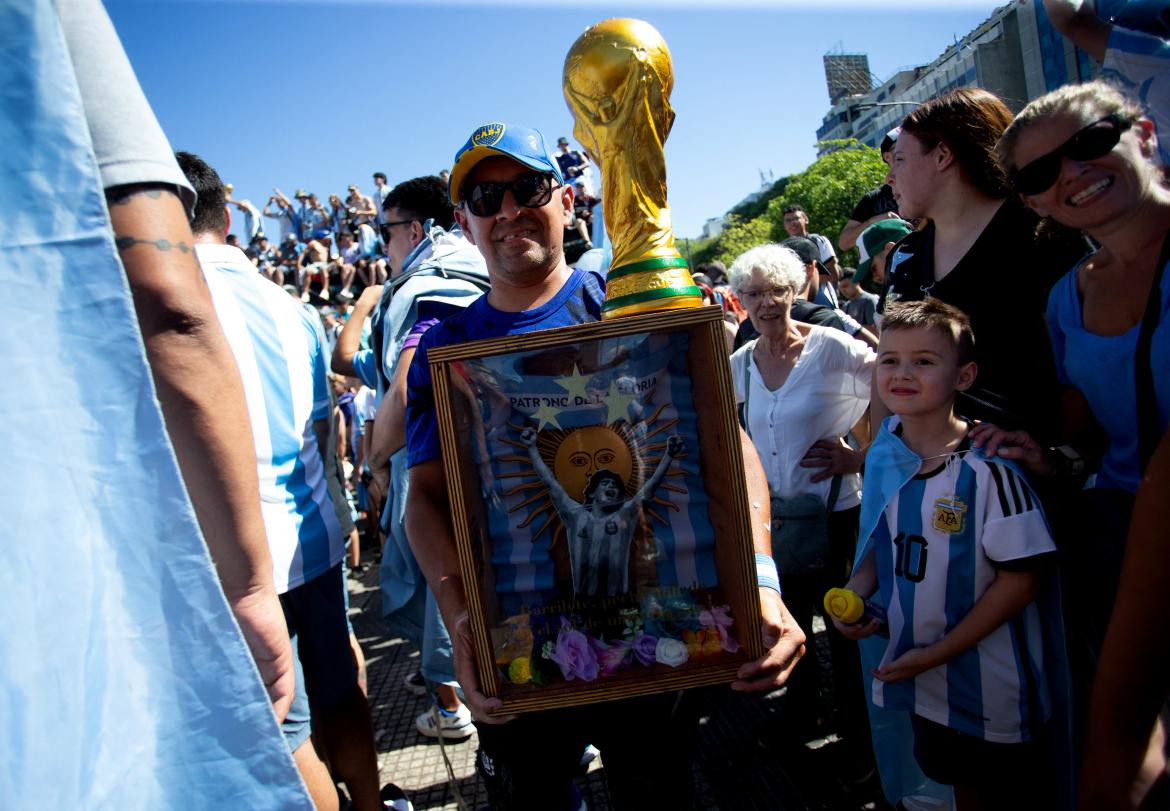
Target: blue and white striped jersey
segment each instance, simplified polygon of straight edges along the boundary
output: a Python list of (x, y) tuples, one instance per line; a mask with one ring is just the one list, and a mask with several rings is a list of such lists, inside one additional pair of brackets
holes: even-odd
[(198, 244), (195, 249), (217, 313), (241, 373), (255, 443), (262, 510), (274, 567), (274, 583), (281, 594), (330, 570), (344, 556), (344, 539), (327, 487), (324, 466), (312, 422), (331, 418), (331, 408), (327, 376), (326, 342), (320, 320), (274, 284), (257, 273), (240, 249), (225, 245)]
[[(965, 617), (996, 578), (997, 568), (1015, 566), (1027, 559), (1056, 550), (1036, 496), (1013, 468), (974, 452), (953, 453), (939, 470), (911, 478), (890, 497), (871, 537), (877, 565), (880, 602), (887, 606), (891, 639), (880, 664), (884, 665), (911, 649), (935, 643)], [(972, 648), (947, 663), (901, 683), (872, 682), (873, 702), (880, 707), (910, 711), (937, 723), (992, 742), (1008, 743), (1028, 740), (1050, 712), (1050, 701), (1043, 677), (1045, 662), (1039, 609), (1035, 601)], [(882, 475), (868, 470), (864, 499), (870, 497), (869, 478)]]

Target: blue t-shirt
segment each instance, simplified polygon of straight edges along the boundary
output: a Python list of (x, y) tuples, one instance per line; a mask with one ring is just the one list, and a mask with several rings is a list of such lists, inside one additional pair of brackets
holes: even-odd
[(408, 373), (407, 388), (406, 428), (409, 466), (439, 458), (441, 453), (428, 353), (428, 349), (475, 340), (544, 330), (600, 320), (605, 288), (604, 278), (598, 273), (574, 269), (566, 283), (552, 299), (535, 309), (516, 313), (500, 311), (489, 305), (486, 294), (475, 300), (472, 304), (436, 325), (422, 337)]
[[(1137, 409), (1134, 362), (1141, 323), (1119, 336), (1103, 336), (1087, 331), (1083, 323), (1081, 301), (1077, 286), (1078, 266), (1062, 278), (1049, 294), (1047, 321), (1060, 382), (1076, 387), (1085, 397), (1094, 415), (1109, 437), (1109, 445), (1104, 455), (1097, 478), (1097, 487), (1121, 488), (1135, 493), (1140, 481)], [(1160, 321), (1152, 337), (1150, 355), (1157, 406), (1163, 432), (1170, 421), (1170, 271), (1164, 271), (1161, 286), (1162, 301)]]

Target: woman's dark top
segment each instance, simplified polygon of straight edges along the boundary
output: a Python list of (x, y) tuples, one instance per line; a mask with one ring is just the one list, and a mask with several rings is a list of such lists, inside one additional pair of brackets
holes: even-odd
[(1040, 238), (1036, 234), (1039, 217), (1014, 197), (1006, 200), (973, 245), (950, 273), (936, 283), (933, 269), (934, 223), (908, 235), (894, 248), (887, 261), (887, 282), (879, 308), (884, 309), (888, 302), (921, 300), (931, 295), (962, 310), (971, 320), (976, 346), (977, 380), (970, 390), (959, 394), (955, 410), (963, 417), (990, 421), (1006, 429), (1024, 428), (1038, 438), (1047, 438), (1055, 429), (1059, 389), (1054, 361), (1044, 318), (1050, 289), (1089, 249), (1083, 238)]

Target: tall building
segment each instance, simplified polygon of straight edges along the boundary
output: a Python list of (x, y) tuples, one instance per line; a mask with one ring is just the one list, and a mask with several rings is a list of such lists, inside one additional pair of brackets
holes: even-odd
[[(1099, 70), (1088, 56), (1065, 40), (1050, 22), (1040, 0), (1001, 6), (976, 28), (950, 46), (928, 65), (905, 68), (863, 95), (843, 97), (836, 100), (817, 131), (818, 142), (851, 137), (874, 148), (917, 104), (958, 87), (981, 87), (999, 96), (1015, 112), (1031, 100), (1066, 83), (1089, 80)], [(832, 147), (821, 147), (821, 153)]]

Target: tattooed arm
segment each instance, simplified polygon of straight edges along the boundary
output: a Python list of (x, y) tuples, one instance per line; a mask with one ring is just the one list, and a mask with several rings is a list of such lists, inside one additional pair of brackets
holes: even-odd
[(227, 598), (256, 661), (279, 718), (284, 716), (291, 702), (293, 687), (292, 656), (285, 621), (272, 583), (272, 565), (259, 506), (256, 461), (241, 379), (194, 254), (192, 236), (184, 209), (172, 186), (152, 184), (108, 188), (107, 199), (117, 247), (129, 282), (158, 397), (185, 482)]

